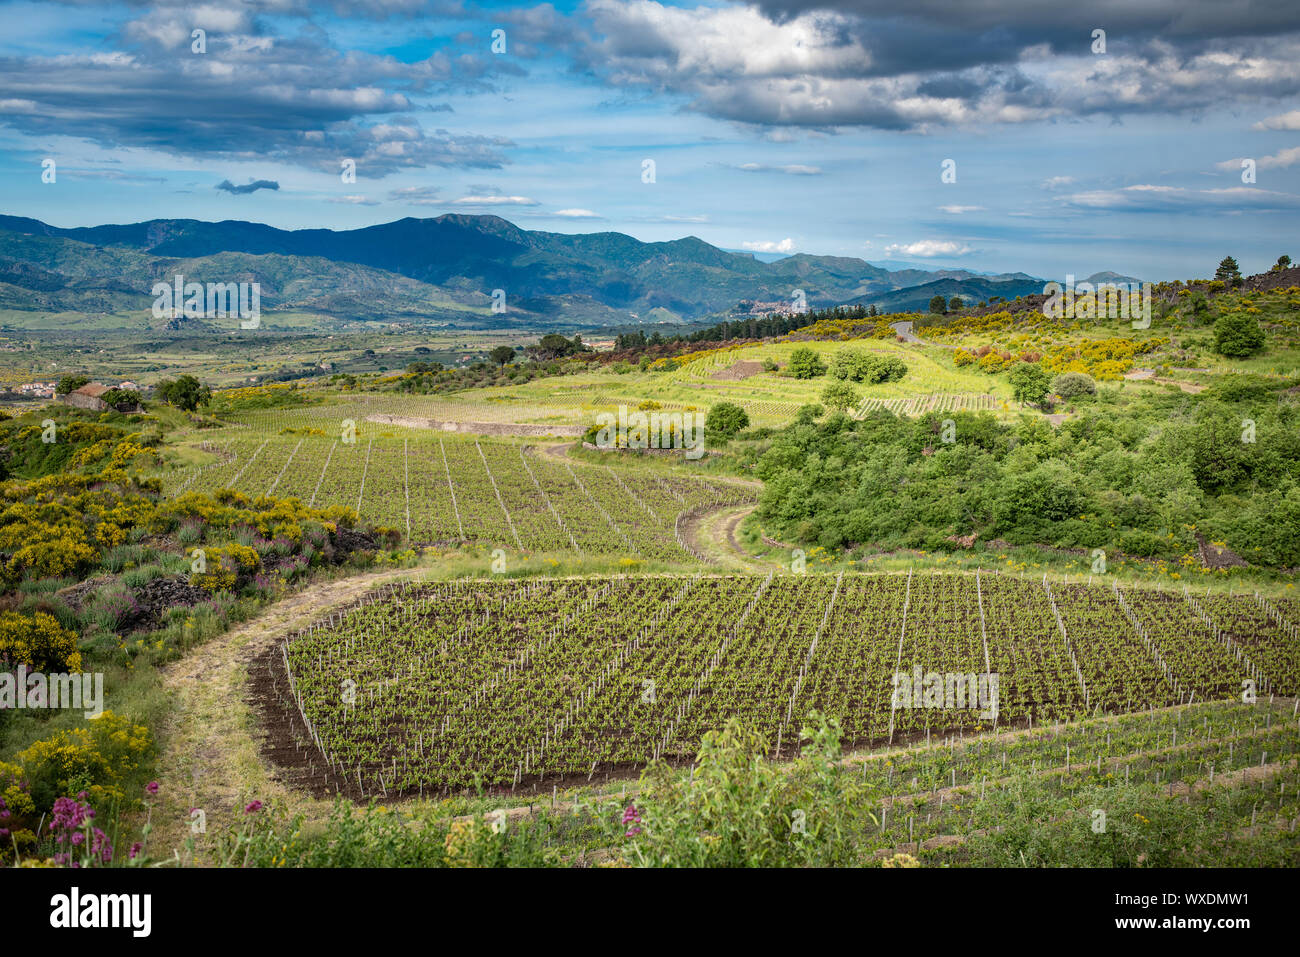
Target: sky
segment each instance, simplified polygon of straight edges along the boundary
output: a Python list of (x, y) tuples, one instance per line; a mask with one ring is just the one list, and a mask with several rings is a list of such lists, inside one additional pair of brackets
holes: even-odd
[(1016, 0), (944, 3), (933, 0), (758, 0), (752, 3), (585, 0), (557, 4), (467, 3), (460, 0), (205, 0), (201, 2), (0, 2), (0, 212), (72, 227), (167, 218), (252, 220), (284, 228), (348, 228), (450, 213), (499, 215), (527, 229), (573, 232), (621, 231), (649, 242), (693, 235), (726, 249), (827, 255), (1058, 278), (1109, 270), (1153, 280), (1207, 276), (1230, 253), (1248, 274), (1265, 270), (1284, 252), (1300, 260), (1300, 5), (1291, 0), (1099, 0), (1064, 5)]

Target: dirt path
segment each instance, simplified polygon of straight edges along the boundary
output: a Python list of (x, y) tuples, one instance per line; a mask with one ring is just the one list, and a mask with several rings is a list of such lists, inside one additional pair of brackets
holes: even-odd
[(757, 507), (753, 505), (726, 506), (694, 516), (683, 524), (682, 533), (690, 544), (713, 565), (729, 570), (752, 572), (759, 570), (760, 562), (747, 554), (740, 544), (737, 533), (740, 523)]
[[(285, 788), (262, 758), (259, 743), (261, 733), (249, 703), (246, 686), (248, 662), (278, 638), (394, 579), (420, 577), (419, 569), (404, 568), (369, 573), (313, 585), (269, 607), (263, 614), (205, 643), (163, 670), (163, 685), (172, 700), (172, 709), (159, 733), (161, 752), (159, 763), (160, 803), (154, 810), (150, 857), (167, 857), (190, 837), (191, 808), (201, 808), (212, 831), (225, 816), (247, 801), (272, 799), (292, 805), (310, 816), (323, 815), (329, 805)], [(196, 849), (201, 853), (205, 843), (201, 835), (195, 835)]]

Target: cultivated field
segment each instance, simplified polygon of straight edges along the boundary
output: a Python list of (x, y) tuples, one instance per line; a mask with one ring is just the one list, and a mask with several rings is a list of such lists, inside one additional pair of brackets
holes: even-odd
[[(272, 650), (264, 663), (264, 693), (297, 728), (305, 748), (298, 753), (316, 787), (364, 795), (440, 791), (481, 783), (515, 787), (638, 767), (656, 757), (693, 757), (703, 734), (736, 716), (768, 740), (774, 756), (795, 753), (801, 724), (813, 709), (838, 718), (847, 743), (887, 745), (910, 737), (1036, 725), (1217, 700), (1300, 692), (1300, 655), (1293, 637), (1299, 608), (1245, 596), (1201, 598), (1187, 594), (984, 575), (808, 575), (453, 582), (391, 589), (317, 623)], [(914, 708), (894, 697), (893, 675), (922, 673), (999, 675), (996, 715), (987, 714), (987, 701)]]
[(681, 534), (681, 517), (691, 511), (755, 501), (757, 490), (742, 483), (571, 463), (558, 456), (540, 456), (518, 443), (373, 426), (359, 429), (355, 442), (318, 435), (274, 435), (247, 429), (231, 431), (202, 443), (212, 461), (165, 476), (170, 495), (233, 489), (251, 497), (295, 497), (312, 507), (343, 506), (356, 510), (363, 520), (398, 530), (410, 545), (474, 543), (515, 550), (607, 555), (688, 563), (697, 557)]

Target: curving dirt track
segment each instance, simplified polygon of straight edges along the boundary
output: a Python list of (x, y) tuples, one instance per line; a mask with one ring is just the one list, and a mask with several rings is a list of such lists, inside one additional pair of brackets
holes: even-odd
[[(191, 834), (191, 808), (202, 809), (210, 826), (252, 800), (287, 799), (290, 791), (261, 756), (261, 731), (248, 691), (248, 664), (281, 637), (397, 578), (419, 578), (419, 569), (404, 568), (362, 574), (312, 585), (274, 604), (257, 617), (201, 645), (163, 670), (163, 684), (173, 705), (159, 733), (159, 803), (153, 812), (150, 856), (155, 859), (168, 857), (193, 835), (200, 861), (207, 846), (203, 836)], [(294, 793), (293, 804), (309, 816), (324, 816), (329, 804)]]

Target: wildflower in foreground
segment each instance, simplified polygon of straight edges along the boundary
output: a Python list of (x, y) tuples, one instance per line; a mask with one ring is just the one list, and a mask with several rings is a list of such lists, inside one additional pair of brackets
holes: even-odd
[(632, 825), (626, 832), (625, 836), (629, 837), (633, 837), (642, 832), (640, 825), (641, 819), (635, 805), (629, 805), (624, 812), (622, 819), (622, 825)]

